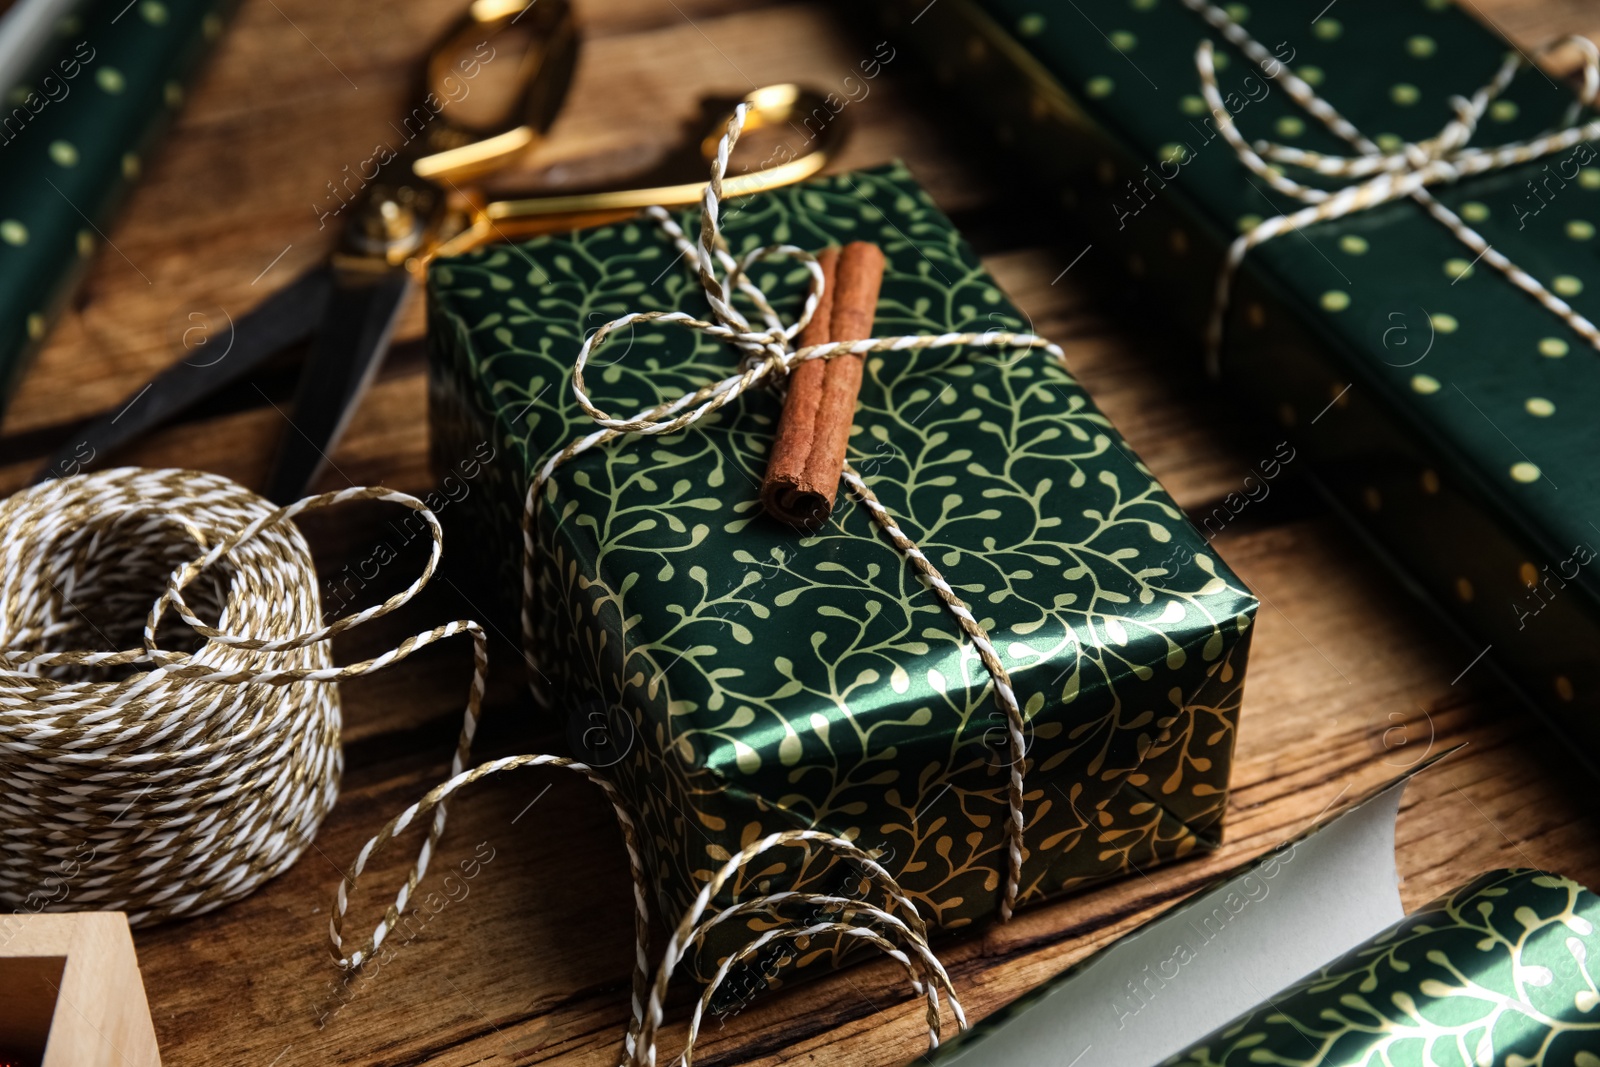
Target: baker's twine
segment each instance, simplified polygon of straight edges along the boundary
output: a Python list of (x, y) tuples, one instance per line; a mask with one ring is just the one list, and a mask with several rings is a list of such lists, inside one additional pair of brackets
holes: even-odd
[[(900, 336), (793, 348), (794, 339), (812, 318), (825, 283), (813, 254), (791, 245), (771, 245), (733, 258), (719, 234), (722, 179), (747, 112), (740, 104), (719, 145), (704, 198), (698, 247), (661, 207), (646, 209), (696, 271), (713, 313), (710, 322), (679, 311), (632, 313), (605, 323), (584, 341), (573, 364), (573, 396), (598, 427), (540, 463), (526, 496), (522, 525), (524, 548), (522, 627), (527, 664), (535, 665), (536, 524), (545, 488), (559, 467), (593, 448), (628, 435), (671, 434), (693, 425), (758, 385), (781, 390), (788, 374), (804, 360), (953, 346), (1038, 349), (1063, 360), (1061, 349), (1038, 336), (1000, 331)], [(634, 885), (636, 941), (632, 1017), (624, 1043), (623, 1065), (654, 1067), (664, 997), (675, 967), (714, 926), (754, 912), (780, 913), (789, 904), (804, 904), (807, 916), (768, 930), (722, 961), (693, 1011), (681, 1063), (687, 1067), (704, 1011), (733, 968), (772, 942), (836, 933), (870, 943), (901, 963), (926, 1002), (930, 1047), (938, 1044), (941, 1023), (938, 988), (945, 989), (960, 1027), (967, 1025), (947, 975), (928, 947), (926, 927), (914, 904), (876, 860), (847, 840), (814, 830), (790, 830), (755, 841), (729, 860), (702, 888), (670, 937), (652, 981), (647, 975), (650, 891), (638, 849), (638, 828), (623, 799), (606, 777), (580, 762), (544, 754), (495, 760), (444, 782), (394, 820), (362, 850), (338, 894), (330, 930), (334, 953), (344, 967), (356, 967), (379, 947), (420, 876), (420, 866), (363, 949), (344, 956), (339, 931), (355, 880), (377, 850), (464, 787), (503, 770), (547, 764), (580, 773), (606, 793), (622, 829)], [(1233, 275), (1251, 247), (1304, 225), (1343, 217), (1404, 196), (1417, 200), (1470, 248), (1599, 347), (1596, 327), (1499, 253), (1428, 192), (1427, 187), (1525, 162), (1600, 135), (1600, 120), (1492, 149), (1465, 148), (1482, 114), (1524, 64), (1515, 56), (1471, 100), (1455, 100), (1457, 116), (1436, 137), (1385, 154), (1223, 11), (1205, 0), (1182, 0), (1285, 86), (1289, 96), (1357, 149), (1357, 157), (1331, 157), (1264, 142), (1251, 146), (1235, 130), (1217, 91), (1210, 42), (1202, 42), (1196, 57), (1203, 90), (1229, 143), (1252, 171), (1310, 207), (1263, 221), (1233, 243), (1219, 277), (1207, 342), (1209, 366), (1217, 370)], [(593, 403), (582, 376), (592, 353), (616, 330), (642, 323), (683, 326), (734, 346), (742, 355), (738, 372), (647, 410), (616, 418)], [(1006, 884), (998, 907), (1002, 921), (1011, 917), (1019, 891), (1023, 830), (1024, 720), (1005, 669), (982, 625), (848, 463), (842, 478), (895, 548), (923, 577), (977, 648), (1007, 723), (1009, 756)], [(712, 913), (712, 898), (756, 858), (780, 846), (831, 851), (863, 875), (863, 890), (882, 894), (883, 908), (860, 897), (788, 891), (757, 896)], [(748, 273), (757, 262), (780, 257), (796, 258), (807, 269), (811, 284), (799, 318), (786, 327)], [(1263, 158), (1357, 181), (1341, 190), (1325, 191), (1287, 179)], [(1583, 105), (1591, 104), (1600, 90), (1600, 56), (1586, 39), (1572, 38), (1585, 53)], [(764, 325), (755, 327), (733, 303), (734, 288), (748, 296)], [(839, 919), (814, 921), (819, 911)]]
[[(440, 530), (432, 513), (415, 497), (379, 488), (349, 488), (278, 508), (224, 477), (192, 471), (122, 468), (44, 482), (0, 502), (0, 629), (0, 900), (15, 911), (124, 910), (135, 925), (202, 913), (242, 897), (296, 861), (335, 801), (342, 764), (337, 681), (376, 672), (427, 645), (464, 632), (474, 639), (477, 666), (456, 763), (462, 767), (482, 694), (485, 642), (477, 623), (455, 622), (409, 638), (384, 655), (343, 667), (333, 665), (329, 639), (408, 603), (429, 580), (440, 558)], [(310, 552), (292, 519), (301, 513), (353, 500), (386, 501), (421, 513), (433, 540), (424, 571), (407, 590), (325, 626)], [(445, 823), (441, 808), (426, 840), (416, 878)], [(161, 623), (169, 607), (187, 628)], [(193, 646), (160, 648), (157, 635)]]
[[(998, 331), (897, 336), (793, 348), (817, 306), (826, 281), (813, 254), (788, 244), (767, 246), (733, 258), (719, 231), (722, 180), (748, 111), (740, 104), (719, 144), (703, 203), (699, 244), (693, 244), (665, 210), (652, 207), (645, 212), (666, 232), (697, 274), (713, 313), (710, 322), (680, 311), (628, 313), (601, 326), (584, 341), (574, 361), (572, 388), (578, 404), (598, 426), (539, 463), (528, 490), (523, 516), (524, 574), (522, 621), (525, 655), (530, 668), (537, 662), (534, 621), (537, 554), (534, 532), (545, 488), (559, 467), (593, 448), (630, 435), (670, 434), (691, 426), (759, 385), (780, 389), (788, 374), (802, 361), (956, 346), (1041, 350), (1064, 361), (1062, 349), (1037, 335)], [(830, 933), (871, 944), (901, 964), (926, 1003), (929, 1045), (936, 1048), (941, 1032), (941, 988), (961, 1029), (967, 1022), (947, 974), (928, 946), (928, 930), (914, 903), (873, 857), (846, 839), (816, 830), (788, 830), (757, 840), (732, 857), (704, 886), (673, 931), (652, 978), (647, 966), (652, 888), (645, 877), (636, 820), (614, 785), (595, 769), (572, 759), (535, 754), (494, 760), (442, 783), (392, 821), (361, 850), (335, 901), (330, 928), (333, 956), (346, 968), (357, 967), (380, 947), (417, 881), (413, 878), (364, 947), (346, 955), (340, 934), (350, 891), (371, 860), (388, 842), (468, 785), (500, 772), (530, 766), (555, 766), (580, 774), (603, 790), (621, 826), (634, 888), (636, 934), (632, 1010), (621, 1062), (628, 1067), (654, 1067), (665, 995), (673, 973), (690, 949), (721, 923), (758, 911), (782, 916), (791, 904), (805, 907), (804, 914), (763, 933), (722, 961), (694, 1008), (680, 1062), (687, 1067), (704, 1012), (733, 968), (776, 940), (800, 941)], [(641, 322), (683, 326), (728, 343), (742, 354), (738, 372), (654, 407), (619, 419), (596, 407), (582, 377), (592, 354), (613, 332)], [(917, 570), (971, 640), (993, 684), (996, 702), (1006, 719), (1009, 756), (1006, 832), (1007, 874), (998, 909), (1002, 921), (1011, 917), (1018, 895), (1023, 857), (1024, 718), (1007, 672), (984, 628), (919, 547), (907, 536), (857, 471), (847, 465), (842, 478), (898, 552)], [(712, 912), (714, 897), (758, 857), (779, 847), (796, 847), (831, 853), (861, 876), (863, 896), (794, 891), (767, 893)], [(786, 326), (749, 274), (755, 263), (781, 257), (797, 259), (809, 273), (810, 286), (798, 319)], [(756, 327), (733, 303), (733, 289), (748, 296), (763, 324)]]
[[(524, 576), (522, 623), (525, 651), (531, 664), (535, 658), (533, 614), (536, 608), (536, 515), (547, 482), (559, 467), (592, 448), (625, 435), (670, 434), (691, 426), (759, 385), (779, 388), (795, 367), (808, 360), (962, 346), (1043, 351), (1064, 362), (1064, 352), (1052, 342), (1032, 334), (997, 331), (894, 336), (793, 348), (793, 343), (815, 312), (825, 281), (814, 254), (787, 244), (757, 248), (736, 259), (727, 252), (719, 230), (722, 178), (745, 119), (746, 106), (740, 104), (719, 146), (704, 196), (698, 247), (690, 241), (669, 214), (658, 206), (647, 210), (697, 272), (716, 321), (703, 321), (683, 312), (633, 312), (603, 324), (584, 340), (574, 362), (572, 389), (578, 404), (600, 428), (570, 443), (543, 463), (529, 486), (523, 516)], [(591, 356), (614, 331), (641, 323), (675, 324), (724, 341), (744, 353), (739, 372), (650, 409), (617, 418), (597, 407), (587, 391), (583, 374)], [(855, 469), (846, 463), (842, 479), (895, 548), (917, 570), (973, 644), (993, 684), (994, 698), (1006, 722), (1009, 760), (1006, 831), (1007, 871), (998, 911), (1002, 921), (1010, 919), (1018, 896), (1024, 851), (1023, 789), (1026, 755), (1024, 718), (1009, 676), (986, 631), (928, 557), (902, 529)], [(811, 285), (798, 320), (785, 327), (749, 274), (757, 262), (780, 257), (797, 258), (807, 269)], [(749, 295), (766, 327), (756, 329), (732, 303), (730, 287)]]
[[(1575, 35), (1563, 37), (1540, 50), (1540, 55), (1567, 44), (1577, 47), (1584, 57), (1582, 90), (1559, 127), (1533, 139), (1489, 147), (1467, 147), (1485, 111), (1531, 62), (1519, 52), (1509, 54), (1493, 78), (1469, 98), (1452, 97), (1454, 116), (1435, 136), (1386, 152), (1368, 138), (1221, 8), (1205, 0), (1182, 0), (1271, 77), (1279, 81), (1291, 99), (1355, 149), (1355, 155), (1341, 156), (1308, 151), (1264, 140), (1248, 143), (1239, 132), (1218, 88), (1211, 41), (1202, 41), (1195, 52), (1201, 90), (1222, 135), (1244, 165), (1273, 188), (1309, 206), (1263, 220), (1232, 242), (1219, 273), (1206, 338), (1206, 365), (1213, 377), (1220, 374), (1223, 336), (1235, 275), (1248, 252), (1258, 245), (1311, 224), (1343, 218), (1409, 196), (1483, 261), (1495, 268), (1595, 347), (1600, 349), (1600, 329), (1513, 262), (1432, 195), (1428, 188), (1519, 165), (1600, 137), (1600, 118), (1577, 124), (1577, 116), (1600, 96), (1600, 51), (1590, 39)], [(1322, 176), (1351, 179), (1350, 183), (1330, 191), (1287, 178), (1281, 166), (1292, 166)]]

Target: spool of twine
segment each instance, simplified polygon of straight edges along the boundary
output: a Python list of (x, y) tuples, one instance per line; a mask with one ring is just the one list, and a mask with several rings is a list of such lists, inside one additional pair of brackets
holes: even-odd
[[(295, 862), (335, 802), (342, 765), (338, 680), (379, 669), (432, 642), (465, 631), (482, 640), (475, 623), (456, 623), (410, 638), (384, 656), (342, 668), (333, 664), (330, 637), (401, 606), (425, 585), (438, 561), (441, 539), (437, 522), (420, 500), (387, 490), (361, 487), (277, 507), (224, 477), (201, 472), (123, 468), (47, 482), (0, 501), (0, 903), (12, 911), (121, 910), (135, 926), (207, 911), (244, 896)], [(387, 500), (419, 511), (433, 533), (433, 553), (422, 577), (394, 598), (325, 626), (311, 551), (292, 519), (297, 513), (351, 499)], [(468, 712), (474, 719), (480, 686), (475, 685)]]

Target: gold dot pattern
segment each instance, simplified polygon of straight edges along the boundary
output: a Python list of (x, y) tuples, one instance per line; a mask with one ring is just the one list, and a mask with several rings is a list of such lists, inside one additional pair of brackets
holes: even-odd
[(223, 33), (223, 15), (235, 6), (225, 0), (131, 0), (106, 13), (89, 6), (56, 22), (56, 33), (29, 82), (7, 90), (0, 150), (5, 162), (0, 168), (0, 380), (14, 378), (14, 367), (47, 333), (53, 315), (65, 305), (66, 287), (82, 276), (82, 262), (98, 246), (94, 231), (110, 231), (111, 209), (123, 200), (125, 187), (140, 176), (139, 150), (169, 117), (152, 99), (171, 105), (182, 100), (184, 84)]

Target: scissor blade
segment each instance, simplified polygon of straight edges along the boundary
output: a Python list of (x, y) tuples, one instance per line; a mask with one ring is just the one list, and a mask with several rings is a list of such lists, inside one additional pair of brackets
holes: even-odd
[(233, 323), (227, 333), (212, 336), (188, 358), (173, 364), (110, 412), (70, 438), (34, 476), (33, 482), (75, 474), (241, 377), (283, 349), (304, 340), (326, 312), (334, 279), (329, 267), (319, 265), (269, 297)]
[(286, 504), (301, 498), (325, 464), (384, 356), (410, 285), (409, 275), (401, 269), (372, 278), (337, 274), (332, 296), (314, 339), (306, 368), (300, 379), (296, 400), (267, 484), (266, 495), (275, 503)]

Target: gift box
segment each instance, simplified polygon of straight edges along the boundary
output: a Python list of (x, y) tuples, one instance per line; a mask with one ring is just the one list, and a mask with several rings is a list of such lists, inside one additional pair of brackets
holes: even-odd
[(0, 276), (0, 405), (9, 397), (16, 382), (85, 271), (116, 210), (140, 174), (146, 157), (184, 99), (185, 87), (220, 36), (236, 0), (94, 0), (59, 22), (33, 68), (26, 71), (0, 102)]
[[(1600, 169), (1581, 128), (1539, 158), (1474, 170), (1424, 191), (1481, 241), (1464, 239), (1421, 199), (1404, 197), (1321, 220), (1301, 219), (1246, 251), (1232, 282), (1211, 369), (1231, 395), (1289, 435), (1304, 471), (1399, 575), (1399, 584), (1436, 607), (1441, 626), (1468, 641), (1460, 670), (1500, 670), (1592, 760), (1600, 749), (1600, 582), (1594, 574), (1596, 474), (1586, 442), (1587, 413), (1600, 398), (1600, 365), (1584, 327), (1554, 310), (1561, 303), (1592, 320), (1600, 311), (1593, 221), (1600, 212)], [(1481, 103), (1467, 146), (1521, 143), (1591, 118), (1566, 86), (1528, 69), (1478, 98), (1516, 51), (1448, 0), (1347, 0), (1320, 14), (1288, 5), (1210, 5), (1198, 0), (1094, 0), (1056, 10), (1018, 0), (907, 1), (885, 6), (891, 35), (950, 88), (950, 102), (998, 136), (1004, 157), (1057, 197), (1081, 231), (1066, 247), (1146, 285), (1174, 322), (1206, 343), (1218, 305), (1218, 283), (1228, 245), (1263, 222), (1308, 206), (1273, 184), (1283, 178), (1330, 192), (1354, 188), (1379, 174), (1320, 174), (1297, 164), (1321, 161), (1270, 146), (1345, 158), (1391, 154), (1397, 181), (1457, 149), (1438, 140), (1461, 97)], [(1205, 98), (1196, 47), (1212, 42), (1218, 97)], [(1229, 123), (1266, 165), (1253, 172), (1225, 136)], [(1501, 255), (1523, 273), (1516, 281), (1494, 266)], [(1553, 302), (1525, 291), (1533, 280)]]
[[(844, 495), (823, 529), (805, 535), (763, 514), (758, 493), (782, 401), (757, 389), (678, 433), (617, 439), (559, 468), (540, 494), (531, 524), (536, 570), (533, 655), (540, 680), (581, 759), (605, 768), (637, 815), (644, 860), (670, 924), (716, 868), (762, 834), (814, 827), (849, 839), (879, 858), (936, 929), (953, 930), (994, 917), (1004, 888), (1010, 763), (988, 673), (948, 610), (855, 501)], [(1059, 363), (1044, 353), (964, 347), (868, 356), (848, 459), (992, 635), (1026, 717), (1021, 903), (1147, 867), (1219, 842), (1254, 602)], [(586, 333), (629, 310), (707, 314), (705, 293), (665, 232), (646, 218), (436, 262), (429, 274), (430, 423), (447, 494), (450, 544), (468, 543), (510, 616), (523, 580), (522, 516), (532, 471), (595, 426), (573, 399), (572, 364)], [(734, 254), (779, 241), (812, 248), (853, 240), (875, 240), (888, 257), (874, 331), (880, 336), (1023, 328), (1023, 321), (961, 238), (901, 165), (887, 165), (729, 202), (722, 230)], [(731, 374), (737, 354), (705, 335), (636, 323), (596, 352), (584, 375), (595, 404), (612, 412), (647, 409)], [(772, 857), (727, 887), (717, 904), (788, 887), (837, 894), (850, 890), (852, 869), (821, 852)], [(840, 944), (817, 937), (801, 952), (779, 943), (733, 979), (734, 996), (836, 958)], [(794, 321), (808, 276), (802, 265), (760, 265), (754, 278), (787, 321)], [(725, 923), (694, 963), (701, 977), (772, 918)], [(693, 213), (677, 217), (687, 233), (699, 232)]]

